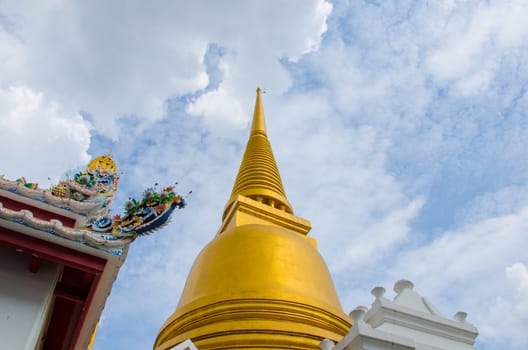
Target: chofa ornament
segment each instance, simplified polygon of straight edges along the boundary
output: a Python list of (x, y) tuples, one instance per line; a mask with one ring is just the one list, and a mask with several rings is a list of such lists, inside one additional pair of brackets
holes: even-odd
[(100, 202), (103, 208), (108, 207), (114, 196), (117, 189), (119, 178), (115, 164), (109, 155), (105, 155), (93, 159), (89, 164), (84, 171), (79, 172), (74, 175), (73, 180), (67, 180), (59, 181), (59, 185), (52, 186), (51, 191), (54, 196), (72, 199), (81, 202), (87, 201)]
[(92, 236), (99, 240), (107, 240), (116, 243), (122, 239), (124, 243), (133, 240), (138, 236), (149, 234), (159, 229), (168, 223), (175, 209), (181, 209), (185, 207), (186, 203), (185, 199), (174, 191), (175, 186), (164, 187), (161, 191), (157, 191), (156, 187), (146, 188), (140, 200), (129, 198), (125, 203), (124, 214), (111, 216), (110, 207), (115, 195), (120, 176), (117, 172), (117, 168), (109, 153), (93, 159), (84, 170), (75, 174), (72, 179), (62, 180), (48, 190), (38, 189), (38, 184), (27, 182), (24, 177), (11, 181), (1, 178), (0, 187), (13, 192), (40, 200), (77, 213), (86, 217), (84, 225), (72, 229), (60, 228), (64, 231), (72, 230), (72, 232), (62, 232), (59, 234), (65, 237), (82, 235), (86, 237)]
[(174, 186), (165, 187), (160, 193), (156, 192), (154, 188), (150, 188), (144, 191), (142, 199), (138, 200), (129, 197), (125, 204), (124, 215), (116, 215), (112, 217), (109, 215), (101, 215), (89, 218), (86, 226), (98, 232), (110, 233), (116, 236), (136, 236), (149, 234), (162, 227), (169, 221), (174, 210), (184, 208), (186, 204), (185, 199), (180, 195), (174, 192)]
[(75, 174), (74, 179), (58, 184), (67, 187), (66, 196), (73, 200), (80, 201), (93, 201), (100, 202), (99, 210), (95, 214), (88, 217), (85, 224), (86, 228), (101, 233), (110, 234), (116, 237), (124, 237), (135, 238), (136, 236), (149, 234), (159, 229), (168, 223), (174, 210), (185, 208), (185, 199), (174, 191), (174, 186), (165, 187), (159, 194), (154, 188), (149, 188), (143, 192), (143, 196), (141, 200), (130, 198), (126, 201), (123, 215), (110, 215), (110, 206), (116, 191), (119, 179), (116, 166), (110, 155), (108, 154), (93, 159), (84, 171)]

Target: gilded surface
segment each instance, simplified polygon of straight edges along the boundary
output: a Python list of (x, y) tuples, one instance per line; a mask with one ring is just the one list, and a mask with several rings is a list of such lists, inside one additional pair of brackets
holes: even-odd
[(258, 88), (254, 115), (250, 135), (237, 177), (236, 177), (231, 196), (224, 210), (224, 218), (238, 195), (242, 195), (265, 203), (269, 205), (291, 213), (293, 212), (292, 208), (286, 197), (279, 171), (275, 161), (271, 146), (267, 138), (264, 115), (260, 92)]
[(292, 214), (291, 206), (287, 200), (266, 134), (259, 90), (249, 142), (232, 193), (225, 210), (222, 225), (217, 235), (198, 255), (190, 272), (176, 311), (162, 327), (154, 345), (155, 349), (169, 349), (189, 338), (201, 349), (319, 349), (319, 342), (326, 337), (337, 342), (347, 333), (351, 325), (348, 317), (342, 310), (327, 267), (317, 250), (315, 240), (307, 236), (310, 226), (310, 222)]

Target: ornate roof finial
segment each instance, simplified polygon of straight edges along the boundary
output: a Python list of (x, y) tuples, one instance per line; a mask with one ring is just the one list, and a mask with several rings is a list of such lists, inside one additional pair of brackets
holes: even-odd
[(111, 151), (106, 154), (92, 159), (84, 171), (88, 172), (91, 170), (95, 170), (97, 169), (101, 171), (110, 171), (114, 173), (117, 173), (117, 169), (116, 165), (111, 156)]

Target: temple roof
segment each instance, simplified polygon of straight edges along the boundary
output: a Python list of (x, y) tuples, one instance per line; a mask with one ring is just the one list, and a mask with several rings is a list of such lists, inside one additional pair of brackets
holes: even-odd
[(123, 215), (111, 215), (110, 208), (117, 189), (119, 177), (116, 166), (110, 155), (110, 153), (93, 159), (83, 171), (76, 173), (72, 179), (63, 180), (49, 189), (40, 189), (36, 183), (30, 183), (23, 177), (13, 181), (0, 177), (0, 221), (5, 220), (9, 226), (20, 225), (25, 226), (24, 230), (37, 230), (42, 235), (52, 235), (117, 256), (121, 256), (128, 244), (138, 236), (149, 234), (161, 228), (169, 221), (174, 210), (185, 206), (185, 200), (173, 191), (174, 186), (169, 186), (158, 192), (152, 187), (143, 192), (143, 198), (139, 200), (131, 198), (126, 202)]
[[(18, 195), (25, 198), (37, 201), (81, 215), (86, 216), (96, 211), (100, 206), (99, 202), (78, 201), (67, 197), (60, 197), (53, 194), (51, 190), (38, 188), (38, 186), (34, 187), (27, 187), (25, 183), (21, 182), (20, 180), (16, 181), (6, 179), (0, 177), (0, 190), (4, 190)], [(95, 196), (95, 191), (83, 189), (79, 186), (79, 190)]]

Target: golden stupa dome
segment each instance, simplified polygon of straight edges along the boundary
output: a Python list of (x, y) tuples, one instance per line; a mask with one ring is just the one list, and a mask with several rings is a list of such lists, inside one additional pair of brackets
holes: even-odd
[(320, 341), (325, 338), (338, 341), (347, 333), (351, 325), (349, 318), (342, 310), (326, 264), (318, 252), (315, 240), (306, 235), (311, 227), (308, 221), (294, 215), (285, 194), (266, 133), (259, 88), (250, 139), (231, 196), (226, 206), (221, 227), (214, 239), (203, 249), (194, 262), (176, 310), (161, 328), (154, 346), (156, 350), (168, 349), (190, 338), (199, 349), (318, 349)]

